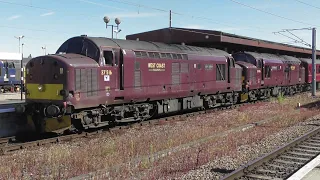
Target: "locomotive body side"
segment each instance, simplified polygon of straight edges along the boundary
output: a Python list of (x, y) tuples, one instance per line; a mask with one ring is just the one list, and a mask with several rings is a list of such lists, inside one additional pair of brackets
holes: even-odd
[(94, 128), (114, 123), (134, 121), (139, 121), (158, 115), (197, 108), (212, 107), (237, 103), (242, 84), (241, 79), (242, 68), (234, 63), (234, 59), (224, 51), (194, 47), (189, 46), (169, 45), (157, 43), (128, 41), (122, 40), (112, 40), (104, 38), (75, 37), (68, 40), (59, 48), (56, 55), (51, 55), (35, 58), (29, 61), (27, 65), (26, 81), (27, 97), (27, 109), (30, 121), (34, 123), (37, 130), (41, 132), (60, 130), (72, 125), (77, 128)]
[[(245, 67), (244, 69), (244, 73), (252, 78), (257, 76), (251, 74), (256, 70), (250, 70), (249, 66), (244, 63), (249, 63), (257, 67), (257, 72), (261, 72), (260, 77), (258, 77), (258, 87), (251, 83), (255, 82), (246, 77), (246, 83), (250, 84), (246, 86), (249, 92), (248, 95), (249, 99), (253, 100), (259, 98), (267, 98), (271, 95), (275, 96), (282, 92), (289, 94), (293, 94), (302, 91), (305, 87), (305, 82), (302, 76), (304, 69), (300, 65), (301, 62), (296, 58), (289, 56), (280, 56), (272, 54), (261, 53), (251, 52), (239, 52), (232, 55), (238, 63)], [(243, 102), (246, 99), (242, 99)]]
[[(300, 61), (301, 59), (301, 66), (304, 67), (305, 71), (305, 82), (311, 85), (312, 81), (312, 59), (303, 58), (299, 58)], [(315, 62), (316, 70), (316, 82), (319, 83), (320, 81), (320, 60), (317, 59)]]

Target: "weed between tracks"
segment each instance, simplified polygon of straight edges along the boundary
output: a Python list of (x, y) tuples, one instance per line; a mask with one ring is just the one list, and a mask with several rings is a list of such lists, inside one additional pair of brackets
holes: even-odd
[[(196, 117), (191, 117), (173, 121), (161, 121), (160, 125), (156, 126), (144, 126), (130, 129), (121, 134), (112, 134), (107, 136), (90, 139), (83, 138), (79, 141), (43, 147), (31, 151), (27, 150), (20, 151), (12, 155), (4, 156), (0, 157), (0, 179), (62, 179), (93, 172), (91, 176), (102, 179), (108, 178), (113, 179), (121, 179), (133, 177), (140, 179), (153, 179), (177, 177), (210, 161), (227, 155), (232, 156), (237, 156), (238, 149), (240, 146), (254, 143), (284, 128), (291, 126), (307, 119), (319, 113), (319, 109), (295, 109), (297, 103), (305, 104), (319, 99), (307, 98), (307, 95), (299, 95), (292, 98), (287, 98), (282, 100), (274, 99), (267, 103), (261, 103), (249, 105), (236, 109), (200, 115)], [(228, 130), (250, 123), (259, 121), (264, 119), (270, 119), (265, 124), (243, 131), (224, 133)], [(102, 168), (107, 170), (100, 171)]]

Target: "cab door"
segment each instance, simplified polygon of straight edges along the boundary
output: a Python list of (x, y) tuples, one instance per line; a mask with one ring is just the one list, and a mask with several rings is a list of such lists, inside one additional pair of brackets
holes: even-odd
[(9, 79), (9, 75), (8, 62), (6, 62), (8, 61), (4, 62), (3, 66), (4, 64), (4, 82), (7, 83), (8, 83)]
[(1, 61), (0, 64), (0, 83), (1, 85), (4, 81), (5, 70), (4, 65)]
[(104, 96), (111, 97), (115, 97), (117, 93), (115, 92), (119, 91), (118, 65), (119, 59), (118, 60), (119, 56), (117, 49), (109, 48), (102, 48), (102, 57), (100, 63), (100, 79), (99, 77), (101, 95)]
[(285, 81), (287, 85), (290, 85), (291, 81), (291, 65), (289, 64), (287, 64), (285, 70)]
[(17, 82), (16, 77), (16, 69), (14, 63), (15, 62), (10, 62), (8, 65), (8, 76), (9, 82), (14, 84), (17, 83), (16, 80)]

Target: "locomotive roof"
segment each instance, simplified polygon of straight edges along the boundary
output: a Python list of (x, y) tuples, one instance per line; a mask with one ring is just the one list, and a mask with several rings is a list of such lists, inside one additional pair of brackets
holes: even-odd
[[(310, 64), (312, 64), (312, 59), (308, 58), (299, 58), (299, 60), (301, 60), (303, 62)], [(320, 59), (316, 59), (315, 62), (315, 64), (320, 64)]]
[(249, 69), (253, 68), (256, 68), (256, 66), (250, 63), (242, 61), (238, 61), (235, 63), (243, 66), (247, 68), (251, 68)]
[(227, 52), (218, 49), (210, 48), (204, 48), (200, 47), (183, 45), (175, 44), (168, 44), (156, 42), (142, 41), (128, 40), (116, 39), (112, 39), (101, 37), (91, 37), (82, 36), (74, 38), (81, 38), (88, 39), (95, 43), (98, 47), (103, 46), (110, 46), (114, 47), (117, 46), (124, 49), (140, 50), (147, 51), (173, 52), (180, 53), (185, 53), (189, 54), (217, 56), (221, 57), (230, 56)]
[(244, 52), (251, 55), (255, 58), (258, 59), (278, 60), (282, 60), (280, 61), (287, 63), (300, 64), (300, 60), (297, 58), (292, 56), (282, 55), (278, 55), (265, 53), (249, 52)]

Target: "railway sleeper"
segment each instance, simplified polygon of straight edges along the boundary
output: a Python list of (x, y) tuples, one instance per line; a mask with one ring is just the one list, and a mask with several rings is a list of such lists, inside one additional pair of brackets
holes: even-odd
[(276, 176), (280, 174), (287, 174), (288, 172), (280, 170), (275, 170), (265, 169), (262, 167), (263, 168), (259, 168), (254, 171), (257, 172), (261, 174), (265, 174), (269, 175)]
[(305, 153), (306, 152), (312, 154), (316, 155), (315, 156), (320, 153), (320, 150), (312, 150), (304, 148), (295, 147), (295, 148), (291, 150), (302, 152)]
[(281, 171), (285, 171), (284, 170), (288, 172), (291, 172), (296, 169), (293, 167), (287, 166), (280, 164), (282, 165), (277, 164), (267, 163), (263, 165), (267, 166), (266, 167), (266, 169), (275, 169), (279, 170), (280, 169)]
[(257, 179), (268, 180), (282, 180), (282, 178), (276, 178), (271, 176), (263, 175), (256, 174), (252, 173), (245, 175), (245, 177)]
[(280, 159), (276, 159), (272, 161), (274, 161), (280, 163), (289, 165), (298, 166), (302, 165), (305, 163), (297, 162), (289, 161)]
[(296, 162), (305, 162), (310, 160), (310, 158), (305, 158), (293, 156), (283, 155), (281, 155), (280, 158), (289, 159)]
[(312, 146), (313, 147), (320, 148), (320, 143), (315, 143), (307, 141), (303, 143), (303, 145)]
[(289, 154), (302, 157), (311, 157), (309, 158), (315, 157), (315, 154), (309, 154), (305, 152), (306, 153), (299, 153), (292, 151), (290, 152), (286, 152)]
[(300, 144), (302, 145), (298, 145), (297, 147), (308, 150), (311, 150), (320, 151), (320, 147), (308, 145), (309, 144)]

